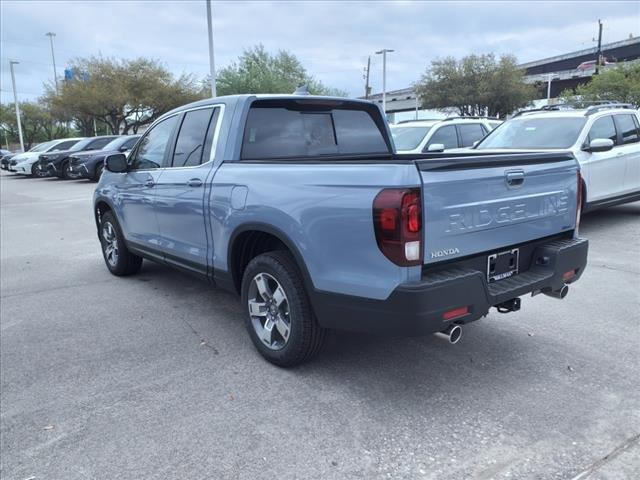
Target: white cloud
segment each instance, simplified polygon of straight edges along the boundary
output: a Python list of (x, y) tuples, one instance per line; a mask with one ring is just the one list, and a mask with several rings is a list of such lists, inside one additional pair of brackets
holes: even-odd
[[(592, 46), (599, 17), (605, 22), (604, 41), (616, 41), (640, 33), (640, 2), (630, 2), (295, 2), (222, 2), (214, 1), (214, 20), (217, 67), (222, 67), (230, 63), (246, 48), (262, 42), (268, 50), (288, 49), (298, 56), (311, 74), (328, 85), (343, 89), (355, 96), (363, 92), (362, 72), (368, 55), (372, 55), (371, 81), (374, 91), (381, 88), (381, 59), (372, 52), (381, 48), (396, 49), (388, 58), (388, 89), (402, 88), (417, 80), (432, 58), (450, 55), (458, 57), (471, 53), (512, 53), (524, 62)], [(208, 71), (206, 11), (204, 0), (179, 2), (161, 1), (69, 1), (23, 2), (4, 0), (0, 3), (1, 49), (1, 99), (8, 102), (12, 99), (8, 63), (9, 58), (20, 60), (16, 73), (20, 98), (33, 98), (42, 92), (42, 83), (53, 78), (47, 31), (56, 31), (56, 56), (59, 76), (72, 57), (98, 54), (125, 57), (147, 56), (162, 60), (174, 73), (191, 72), (202, 78)]]

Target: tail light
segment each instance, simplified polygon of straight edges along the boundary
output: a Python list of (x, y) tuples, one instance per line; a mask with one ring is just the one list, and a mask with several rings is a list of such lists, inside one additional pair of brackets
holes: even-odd
[(394, 263), (401, 266), (422, 265), (422, 241), (423, 237), (422, 226), (422, 210), (420, 189), (384, 189), (378, 193), (373, 202), (373, 220), (375, 233), (378, 246), (385, 256)]
[(577, 195), (576, 224), (574, 234), (577, 238), (578, 233), (581, 215), (582, 202), (583, 198), (583, 184), (581, 174), (579, 170), (577, 173)]

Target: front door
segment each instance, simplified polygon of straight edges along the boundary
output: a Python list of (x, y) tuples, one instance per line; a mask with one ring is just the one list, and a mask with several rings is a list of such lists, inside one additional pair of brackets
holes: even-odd
[(588, 172), (587, 187), (588, 202), (603, 200), (618, 196), (624, 192), (625, 172), (625, 162), (617, 145), (617, 134), (612, 114), (597, 119), (590, 128), (586, 142), (587, 144), (594, 139), (611, 139), (614, 143), (614, 148), (604, 152), (587, 152), (583, 158), (584, 168)]
[(206, 216), (207, 210), (206, 201), (208, 178), (212, 175), (213, 161), (212, 145), (219, 116), (220, 108), (211, 106), (187, 111), (181, 116), (179, 129), (176, 136), (175, 145), (170, 151), (171, 162), (164, 168), (156, 186), (156, 213), (160, 234), (162, 250), (166, 261), (201, 274), (207, 274), (209, 242), (207, 236)]
[(119, 204), (120, 216), (119, 220), (122, 224), (126, 240), (133, 243), (136, 247), (148, 250), (150, 254), (160, 254), (159, 232), (155, 209), (156, 186), (168, 159), (168, 150), (179, 116), (175, 115), (158, 123), (148, 130), (129, 159), (129, 168), (122, 181), (117, 184), (116, 200)]

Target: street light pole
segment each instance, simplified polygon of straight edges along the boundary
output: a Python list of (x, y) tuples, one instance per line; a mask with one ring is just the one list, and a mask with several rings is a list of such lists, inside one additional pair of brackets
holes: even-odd
[(550, 103), (551, 93), (551, 86), (552, 78), (553, 74), (548, 74), (547, 89), (547, 105), (551, 104)]
[(212, 98), (217, 96), (216, 87), (215, 65), (214, 58), (213, 32), (212, 19), (212, 13), (211, 0), (206, 0), (207, 11), (208, 33), (209, 50), (210, 70), (210, 80)]
[(54, 51), (53, 38), (57, 35), (53, 32), (49, 32), (44, 35), (49, 36), (50, 40), (51, 52), (53, 65), (54, 75), (54, 79), (56, 91), (56, 94), (58, 94), (58, 82)]
[(395, 51), (391, 49), (384, 49), (376, 52), (374, 53), (378, 54), (382, 54), (383, 56), (383, 87), (382, 91), (383, 97), (383, 111), (385, 115), (385, 119), (386, 117), (386, 57), (387, 53), (390, 53)]
[(19, 135), (20, 144), (22, 152), (25, 152), (24, 143), (21, 122), (21, 118), (17, 94), (15, 78), (14, 69), (14, 65), (19, 64), (19, 62), (15, 61), (10, 61), (10, 68), (12, 83), (14, 98), (14, 102), (16, 114), (17, 123)]

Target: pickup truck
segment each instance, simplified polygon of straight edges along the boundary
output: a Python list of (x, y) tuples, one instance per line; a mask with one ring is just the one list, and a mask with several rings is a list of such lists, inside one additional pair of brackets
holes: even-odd
[(503, 312), (519, 310), (521, 295), (542, 293), (561, 299), (585, 270), (588, 242), (578, 237), (581, 185), (578, 163), (571, 153), (457, 153), (397, 154), (381, 109), (368, 101), (298, 95), (239, 95), (206, 100), (181, 107), (162, 116), (145, 132), (126, 159), (123, 154), (110, 155), (94, 196), (95, 222), (106, 266), (115, 275), (130, 275), (140, 270), (143, 258), (181, 269), (240, 295), (249, 334), (257, 350), (274, 365), (291, 366), (306, 361), (319, 351), (328, 328), (393, 335), (419, 335), (439, 333), (454, 343), (460, 338), (462, 326), (487, 315), (492, 306)]

